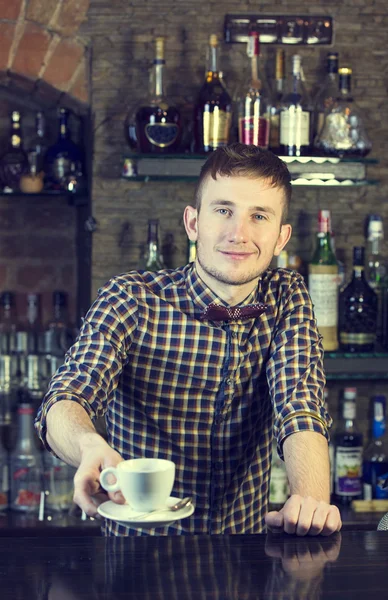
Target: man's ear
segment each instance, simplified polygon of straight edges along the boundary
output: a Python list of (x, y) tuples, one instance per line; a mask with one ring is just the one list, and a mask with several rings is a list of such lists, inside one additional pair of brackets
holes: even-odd
[(281, 252), (288, 242), (291, 236), (292, 232), (292, 227), (290, 224), (286, 224), (281, 226), (280, 234), (279, 235), (274, 251), (274, 256), (279, 256), (280, 252)]
[(190, 206), (186, 206), (183, 218), (185, 227), (189, 240), (193, 241), (197, 241), (198, 231), (198, 215), (197, 211), (194, 207)]

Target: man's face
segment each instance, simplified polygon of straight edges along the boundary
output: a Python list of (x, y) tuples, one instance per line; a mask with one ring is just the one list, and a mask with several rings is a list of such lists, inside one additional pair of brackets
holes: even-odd
[(185, 217), (186, 225), (190, 239), (197, 239), (197, 257), (200, 273), (213, 290), (217, 291), (216, 284), (231, 286), (243, 286), (255, 281), (268, 267), (274, 255), (278, 256), (291, 235), (291, 225), (281, 225), (284, 202), (284, 190), (272, 187), (266, 180), (249, 178), (242, 176), (217, 176), (217, 181), (209, 176), (202, 187), (201, 207), (199, 214), (192, 209), (192, 227), (188, 229), (189, 220)]

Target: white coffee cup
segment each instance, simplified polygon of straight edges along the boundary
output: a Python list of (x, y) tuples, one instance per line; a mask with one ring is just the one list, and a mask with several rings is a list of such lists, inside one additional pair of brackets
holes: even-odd
[[(109, 467), (103, 470), (100, 475), (100, 481), (101, 485), (106, 491), (115, 492), (120, 490), (129, 506), (135, 510), (146, 512), (162, 508), (166, 505), (166, 501), (170, 497), (174, 482), (175, 476), (175, 465), (172, 461), (156, 458), (141, 458), (122, 461), (115, 467)], [(108, 475), (113, 474), (116, 478), (116, 484), (108, 483)]]

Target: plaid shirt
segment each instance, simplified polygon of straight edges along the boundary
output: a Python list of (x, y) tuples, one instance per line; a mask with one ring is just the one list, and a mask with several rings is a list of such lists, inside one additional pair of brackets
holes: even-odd
[(63, 400), (74, 400), (84, 407), (91, 418), (105, 416), (109, 444), (125, 458), (158, 457), (172, 460), (177, 464), (173, 495), (178, 497), (194, 496), (196, 508), (193, 516), (166, 527), (151, 529), (131, 529), (107, 520), (103, 528), (105, 534), (123, 535), (207, 533), (260, 533), (265, 529), (264, 519), (268, 504), (272, 436), (276, 436), (280, 457), (284, 439), (291, 434), (306, 430), (318, 432), (327, 437), (332, 422), (323, 405), (324, 376), (322, 347), (309, 295), (302, 277), (294, 272), (282, 269), (268, 270), (261, 276), (258, 286), (241, 305), (260, 301), (269, 304), (266, 312), (258, 318), (229, 322), (201, 322), (200, 315), (210, 302), (224, 304), (204, 283), (196, 273), (195, 263), (178, 269), (157, 272), (130, 272), (113, 278), (102, 288), (84, 320), (78, 339), (68, 352), (64, 363), (53, 377), (36, 419), (36, 429), (47, 450), (46, 431), (47, 412), (54, 403)]

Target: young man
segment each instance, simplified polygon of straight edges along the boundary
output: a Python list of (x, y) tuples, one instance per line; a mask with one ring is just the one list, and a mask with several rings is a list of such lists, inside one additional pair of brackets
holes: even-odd
[[(324, 375), (322, 365), (322, 348), (310, 299), (301, 275), (287, 270), (269, 269), (270, 261), (286, 246), (292, 231), (286, 219), (291, 192), (290, 175), (284, 163), (275, 155), (252, 146), (236, 144), (214, 151), (203, 167), (196, 191), (196, 206), (185, 208), (184, 221), (189, 239), (197, 241), (197, 260), (182, 268), (155, 273), (134, 271), (115, 277), (103, 287), (85, 319), (79, 337), (53, 379), (37, 416), (36, 428), (45, 446), (77, 468), (74, 500), (90, 516), (94, 515), (100, 499), (99, 472), (104, 468), (133, 457), (152, 456), (174, 460), (176, 464), (175, 497), (195, 496), (196, 511), (192, 517), (156, 530), (132, 530), (109, 520), (104, 525), (104, 533), (118, 535), (209, 533), (259, 533), (268, 528), (300, 535), (330, 534), (341, 529), (339, 510), (329, 504), (329, 467), (327, 431), (332, 422), (323, 405)], [(275, 432), (279, 453), (284, 456), (292, 494), (281, 511), (267, 514), (272, 436)], [(108, 443), (95, 432), (92, 419), (105, 415)], [(124, 500), (117, 493), (108, 497), (120, 503)]]

